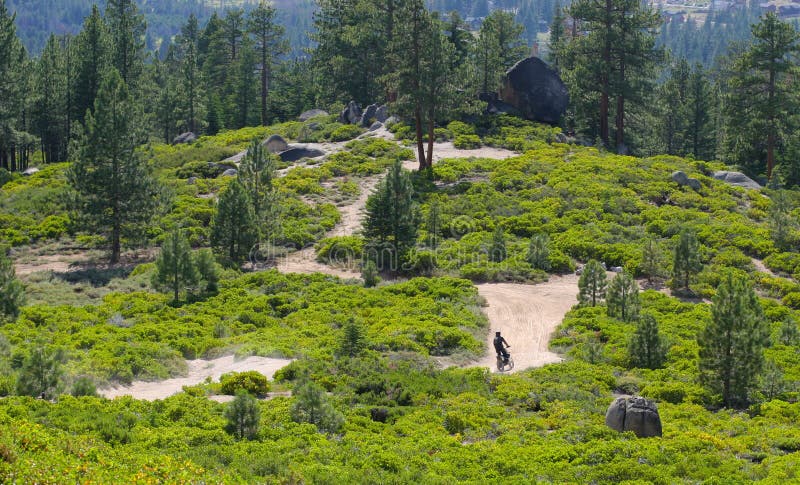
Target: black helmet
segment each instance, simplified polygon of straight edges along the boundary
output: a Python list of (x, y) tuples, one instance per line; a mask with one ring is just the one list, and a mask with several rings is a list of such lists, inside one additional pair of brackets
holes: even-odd
[(501, 334), (501, 332), (500, 331), (496, 331), (496, 336), (500, 336)]

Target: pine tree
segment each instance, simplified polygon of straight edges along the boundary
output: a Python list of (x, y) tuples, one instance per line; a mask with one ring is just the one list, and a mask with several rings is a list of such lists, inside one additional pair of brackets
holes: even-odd
[(199, 276), (195, 263), (192, 257), (191, 248), (182, 230), (174, 230), (166, 239), (156, 260), (156, 271), (153, 277), (154, 286), (171, 290), (173, 294), (173, 303), (178, 303), (180, 290), (193, 286), (198, 282)]
[(668, 348), (664, 340), (659, 333), (659, 327), (655, 317), (650, 314), (644, 314), (637, 322), (635, 332), (629, 343), (628, 351), (629, 359), (633, 367), (653, 369), (657, 369), (662, 367), (666, 359)]
[(341, 357), (348, 357), (352, 358), (360, 355), (366, 347), (366, 333), (363, 325), (350, 318), (346, 324), (342, 328), (342, 335), (339, 344), (337, 355)]
[(25, 301), (24, 287), (21, 282), (17, 279), (13, 263), (10, 258), (6, 256), (4, 251), (0, 251), (0, 321), (3, 318), (9, 318), (15, 320), (19, 314), (19, 310)]
[(438, 199), (433, 199), (429, 206), (429, 211), (427, 219), (427, 225), (426, 229), (428, 237), (428, 247), (435, 249), (438, 247), (441, 235), (441, 212)]
[(578, 299), (582, 305), (589, 304), (594, 307), (604, 299), (606, 294), (607, 278), (605, 270), (601, 264), (592, 258), (584, 267), (578, 282), (579, 292)]
[(759, 173), (765, 160), (767, 178), (771, 179), (775, 162), (782, 155), (775, 152), (784, 144), (787, 134), (792, 132), (794, 127), (788, 123), (794, 118), (790, 114), (795, 112), (795, 89), (793, 72), (796, 68), (794, 59), (800, 50), (800, 35), (792, 25), (781, 21), (775, 13), (769, 12), (751, 29), (754, 41), (748, 50), (735, 59), (728, 100), (725, 104), (727, 123), (725, 141), (728, 161), (744, 166), (754, 173)]
[(780, 330), (779, 328), (778, 343), (783, 345), (792, 346), (800, 344), (800, 329), (799, 329), (796, 321), (791, 316), (787, 316), (781, 323)]
[(329, 401), (325, 393), (324, 389), (312, 381), (309, 380), (305, 382), (298, 383), (293, 391), (294, 401), (290, 410), (290, 414), (293, 421), (299, 423), (308, 423), (316, 425), (321, 432), (334, 433), (338, 431), (344, 423), (344, 416), (336, 410)]
[(111, 39), (111, 63), (116, 68), (124, 82), (131, 89), (136, 90), (139, 86), (139, 81), (144, 69), (145, 45), (143, 40), (146, 30), (146, 24), (144, 18), (138, 11), (136, 2), (132, 0), (108, 0), (105, 15)]
[(225, 260), (229, 264), (238, 264), (245, 260), (256, 241), (257, 233), (251, 201), (246, 190), (238, 181), (234, 179), (219, 197), (216, 213), (212, 221), (211, 240), (211, 245)]
[(35, 90), (33, 97), (33, 118), (34, 130), (41, 140), (43, 155), (46, 163), (51, 163), (65, 161), (67, 157), (68, 135), (68, 128), (65, 121), (67, 117), (67, 92), (69, 80), (66, 76), (66, 70), (65, 61), (66, 53), (55, 36), (51, 35), (36, 65)]
[(690, 229), (683, 229), (680, 233), (678, 243), (674, 251), (672, 274), (672, 288), (675, 290), (681, 289), (688, 292), (692, 277), (701, 271), (704, 266), (700, 260), (699, 244), (695, 235)]
[(642, 249), (642, 263), (640, 269), (643, 275), (647, 276), (647, 281), (652, 284), (654, 278), (661, 277), (664, 273), (665, 257), (661, 246), (656, 239), (649, 237), (644, 241)]
[(721, 397), (722, 404), (726, 407), (735, 407), (746, 406), (750, 401), (750, 394), (755, 388), (764, 363), (764, 349), (769, 339), (769, 329), (757, 297), (746, 275), (729, 271), (724, 275), (715, 295), (712, 299), (712, 319), (698, 337), (699, 353), (699, 363), (701, 382), (711, 391)]
[(285, 29), (275, 21), (276, 10), (273, 6), (262, 0), (256, 8), (250, 11), (247, 21), (247, 32), (254, 37), (256, 53), (259, 60), (261, 113), (260, 121), (265, 127), (268, 123), (267, 107), (270, 85), (275, 58), (288, 51), (288, 45), (284, 38)]
[(257, 437), (260, 430), (260, 423), (261, 411), (259, 407), (257, 399), (252, 396), (245, 390), (239, 390), (234, 399), (225, 409), (224, 413), (228, 423), (226, 428), (235, 438), (240, 440), (244, 439), (251, 440)]
[(15, 20), (16, 15), (9, 15), (4, 0), (0, 0), (0, 168), (12, 171), (20, 170), (24, 164), (18, 163), (17, 156), (18, 143), (21, 135), (21, 115), (24, 110), (24, 103), (26, 99), (25, 86), (25, 51), (16, 33)]
[(575, 108), (582, 111), (577, 115), (586, 120), (593, 129), (587, 134), (598, 136), (605, 146), (610, 146), (609, 116), (615, 111), (615, 142), (617, 149), (624, 149), (625, 143), (626, 102), (638, 104), (645, 93), (649, 92), (653, 68), (661, 53), (656, 48), (653, 32), (661, 23), (660, 16), (653, 9), (637, 0), (608, 0), (604, 2), (595, 2), (591, 0), (577, 0), (570, 5), (569, 11), (583, 35), (573, 37), (567, 46), (562, 71), (571, 87), (573, 98), (584, 101)]
[(400, 161), (396, 161), (389, 171), (386, 177), (379, 185), (376, 191), (368, 199), (366, 205), (366, 216), (364, 224), (364, 234), (367, 244), (378, 251), (377, 257), (373, 258), (382, 270), (398, 270), (406, 260), (409, 251), (415, 244), (417, 232), (416, 212), (413, 200), (413, 188), (409, 172), (404, 170)]
[(368, 260), (363, 264), (362, 271), (362, 278), (364, 281), (364, 288), (370, 288), (374, 287), (379, 283), (380, 279), (377, 267), (374, 261)]
[(797, 224), (792, 215), (793, 205), (791, 196), (788, 191), (779, 190), (774, 193), (772, 197), (772, 203), (769, 208), (768, 215), (769, 224), (772, 238), (778, 248), (785, 251), (790, 249), (793, 237), (792, 236)]
[(685, 152), (692, 155), (696, 160), (710, 160), (714, 158), (716, 150), (716, 138), (714, 122), (715, 112), (715, 100), (719, 97), (713, 90), (707, 74), (700, 64), (696, 64), (693, 69), (688, 81), (688, 94), (687, 98), (688, 110), (688, 121), (685, 138), (687, 145)]
[(107, 28), (96, 5), (94, 5), (90, 16), (85, 19), (81, 32), (77, 36), (74, 43), (76, 65), (73, 86), (75, 91), (72, 104), (74, 111), (71, 119), (84, 123), (87, 111), (95, 108), (95, 102), (110, 63), (111, 47)]
[(46, 347), (42, 343), (38, 343), (30, 352), (22, 364), (17, 380), (17, 393), (21, 395), (54, 399), (60, 391), (62, 384), (63, 371), (62, 367), (63, 351)]
[(492, 236), (492, 240), (489, 252), (489, 260), (493, 262), (501, 262), (505, 260), (507, 256), (507, 251), (504, 231), (500, 225), (497, 223)]
[(200, 128), (200, 119), (202, 119), (202, 104), (200, 100), (203, 99), (202, 83), (202, 73), (200, 69), (200, 64), (198, 48), (199, 32), (197, 18), (192, 14), (182, 28), (179, 40), (180, 52), (179, 59), (181, 63), (181, 88), (182, 94), (179, 99), (183, 100), (184, 123), (183, 127), (190, 132), (197, 133)]
[(204, 286), (204, 290), (209, 293), (217, 292), (219, 277), (217, 266), (212, 251), (207, 248), (198, 250), (194, 257), (194, 263), (201, 282)]
[(71, 154), (73, 162), (67, 174), (69, 182), (75, 192), (76, 207), (85, 220), (86, 225), (105, 233), (111, 248), (111, 264), (119, 262), (122, 238), (136, 239), (152, 220), (160, 201), (160, 189), (137, 148), (144, 140), (140, 122), (141, 116), (119, 74), (112, 68), (104, 78), (94, 104), (94, 112), (87, 113), (85, 125)]
[(553, 68), (557, 71), (560, 70), (561, 60), (563, 53), (566, 35), (565, 28), (565, 23), (566, 19), (562, 8), (560, 2), (556, 1), (553, 18), (550, 28), (549, 47), (549, 51), (548, 60)]
[(476, 43), (476, 70), (480, 77), (479, 81), (481, 92), (495, 92), (499, 87), (500, 79), (507, 70), (528, 54), (526, 46), (522, 38), (524, 27), (515, 22), (513, 14), (502, 10), (495, 10), (485, 18), (481, 25)]
[(641, 306), (639, 295), (639, 287), (637, 281), (629, 274), (624, 272), (616, 275), (609, 284), (606, 296), (607, 312), (608, 316), (619, 319), (625, 322), (636, 321), (639, 317), (639, 313)]
[(253, 140), (239, 166), (238, 177), (239, 182), (247, 192), (252, 205), (253, 211), (257, 224), (258, 234), (262, 241), (268, 241), (279, 233), (279, 204), (277, 192), (274, 188), (272, 182), (275, 177), (276, 160), (262, 145), (258, 140)]
[(549, 258), (550, 256), (550, 236), (546, 233), (540, 232), (533, 235), (530, 240), (527, 256), (527, 260), (534, 269), (538, 269), (548, 271), (551, 266)]

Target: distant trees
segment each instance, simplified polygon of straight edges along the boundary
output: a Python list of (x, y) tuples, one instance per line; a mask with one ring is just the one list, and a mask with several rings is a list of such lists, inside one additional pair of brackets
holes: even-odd
[(475, 58), (481, 92), (493, 92), (498, 90), (501, 76), (516, 63), (528, 56), (528, 48), (522, 37), (524, 27), (516, 22), (512, 13), (501, 10), (494, 10), (483, 21), (480, 28), (475, 46)]
[(316, 425), (319, 431), (327, 433), (335, 433), (341, 428), (344, 423), (344, 416), (333, 407), (325, 393), (324, 389), (310, 379), (306, 381), (298, 383), (292, 393), (295, 399), (290, 410), (290, 415), (293, 421), (300, 423), (308, 423)]
[(260, 99), (261, 103), (260, 120), (262, 125), (268, 125), (268, 97), (273, 66), (276, 62), (275, 57), (288, 52), (288, 45), (284, 38), (284, 27), (276, 23), (276, 9), (270, 4), (262, 0), (255, 9), (250, 12), (247, 19), (247, 32), (253, 36), (259, 62), (260, 80)]
[(190, 291), (202, 283), (204, 286), (203, 290), (208, 292), (215, 291), (218, 279), (216, 264), (209, 250), (204, 249), (193, 254), (184, 233), (177, 228), (167, 237), (155, 262), (156, 268), (153, 278), (154, 286), (172, 291), (173, 295), (173, 303), (177, 303), (182, 289)]
[(80, 132), (71, 154), (73, 162), (66, 176), (75, 193), (74, 205), (88, 227), (93, 228), (106, 235), (111, 251), (111, 264), (119, 262), (123, 238), (129, 239), (138, 237), (146, 225), (151, 221), (160, 201), (160, 189), (137, 148), (143, 142), (140, 112), (116, 69), (111, 69), (104, 78), (94, 102), (94, 110), (87, 112), (84, 129)]
[(746, 406), (750, 401), (750, 393), (756, 386), (764, 364), (763, 351), (769, 341), (769, 328), (757, 297), (746, 275), (732, 272), (726, 272), (712, 300), (712, 319), (698, 337), (699, 353), (699, 365), (701, 382), (711, 391), (720, 397), (723, 405), (727, 407), (735, 407)]
[(581, 304), (586, 305), (595, 306), (605, 298), (606, 294), (607, 281), (606, 272), (602, 265), (596, 260), (592, 259), (584, 266), (578, 283), (579, 291), (578, 299)]

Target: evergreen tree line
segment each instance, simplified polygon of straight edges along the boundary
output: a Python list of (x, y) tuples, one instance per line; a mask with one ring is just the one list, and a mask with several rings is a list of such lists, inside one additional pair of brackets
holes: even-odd
[[(0, 165), (13, 171), (25, 168), (33, 152), (40, 148), (44, 162), (65, 160), (69, 143), (93, 106), (102, 77), (113, 66), (140, 105), (146, 137), (169, 141), (180, 132), (206, 133), (287, 119), (308, 108), (334, 106), (351, 99), (361, 103), (390, 102), (395, 113), (414, 126), (420, 169), (431, 167), (435, 126), (480, 111), (475, 94), (497, 91), (504, 71), (530, 52), (524, 29), (515, 19), (520, 10), (489, 10), (475, 33), (456, 10), (445, 16), (430, 10), (425, 0), (318, 0), (311, 40), (317, 44), (306, 59), (280, 61), (289, 46), (274, 7), (264, 3), (249, 11), (231, 9), (223, 16), (214, 14), (202, 28), (194, 15), (189, 17), (174, 40), (162, 48), (163, 58), (146, 50), (146, 23), (133, 0), (109, 0), (104, 13), (95, 6), (76, 37), (50, 37), (39, 59), (29, 59), (15, 34), (14, 19), (0, 1), (0, 100)], [(555, 5), (550, 33), (549, 59), (568, 85), (572, 102), (562, 125), (589, 142), (622, 152), (646, 155), (662, 153), (723, 160), (753, 175), (766, 177), (789, 186), (798, 183), (797, 90), (797, 31), (769, 13), (751, 27), (752, 41), (720, 59), (713, 71), (672, 56), (657, 44), (662, 16), (636, 0), (612, 0), (603, 4), (579, 0), (562, 10)]]

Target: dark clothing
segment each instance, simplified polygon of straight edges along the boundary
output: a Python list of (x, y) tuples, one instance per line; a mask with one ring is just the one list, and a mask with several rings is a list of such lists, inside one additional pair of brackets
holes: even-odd
[(508, 354), (507, 350), (502, 346), (509, 347), (509, 345), (502, 336), (496, 336), (493, 341), (493, 344), (497, 354), (502, 355), (505, 361), (507, 361), (509, 357), (509, 352)]

